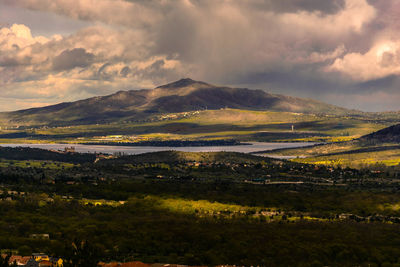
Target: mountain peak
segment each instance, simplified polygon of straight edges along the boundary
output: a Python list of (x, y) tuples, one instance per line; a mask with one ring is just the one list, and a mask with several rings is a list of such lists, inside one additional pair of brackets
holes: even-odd
[(157, 87), (158, 88), (163, 88), (167, 89), (172, 88), (180, 88), (190, 86), (196, 84), (202, 85), (206, 85), (210, 86), (210, 85), (204, 82), (198, 81), (192, 80), (194, 79), (187, 78), (183, 78), (179, 80), (168, 84)]

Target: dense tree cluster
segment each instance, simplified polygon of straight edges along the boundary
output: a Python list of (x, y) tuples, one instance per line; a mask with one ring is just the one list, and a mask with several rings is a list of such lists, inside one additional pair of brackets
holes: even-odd
[(398, 185), (393, 172), (324, 167), (301, 164), (234, 153), (206, 154), (176, 154), (162, 153), (123, 157), (117, 159), (66, 165), (61, 162), (55, 162), (50, 169), (47, 163), (32, 160), (30, 164), (19, 165), (17, 160), (0, 161), (0, 249), (27, 255), (33, 252), (43, 252), (66, 259), (66, 266), (94, 266), (96, 261), (120, 261), (137, 260), (151, 263), (158, 262), (211, 265), (222, 264), (282, 266), (353, 266), (357, 265), (386, 266), (400, 264), (400, 218)]

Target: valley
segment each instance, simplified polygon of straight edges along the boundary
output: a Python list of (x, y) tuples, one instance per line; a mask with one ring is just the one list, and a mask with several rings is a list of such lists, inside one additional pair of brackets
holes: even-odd
[[(397, 266), (400, 219), (400, 149), (399, 112), (374, 113), (345, 109), (312, 100), (269, 94), (262, 91), (214, 86), (206, 83), (184, 79), (151, 90), (125, 91), (116, 94), (46, 107), (1, 114), (0, 147), (0, 250), (24, 256), (39, 252), (61, 257), (67, 264), (77, 258), (86, 264), (76, 266), (94, 266), (101, 262), (116, 262), (137, 261), (152, 264), (163, 262), (191, 265), (230, 265), (311, 266)], [(89, 249), (76, 250), (78, 242), (87, 245)]]
[(284, 112), (261, 111), (229, 109), (205, 110), (191, 113), (160, 115), (152, 121), (146, 122), (116, 122), (104, 124), (77, 125), (65, 126), (40, 126), (32, 127), (24, 126), (12, 127), (2, 126), (0, 133), (0, 141), (17, 143), (30, 142), (40, 142), (44, 140), (48, 142), (71, 143), (76, 142), (80, 143), (91, 142), (131, 142), (177, 140), (225, 140), (273, 142), (307, 141), (316, 142), (334, 142), (351, 140), (392, 125), (396, 118), (375, 116), (370, 115), (364, 117), (305, 114)]

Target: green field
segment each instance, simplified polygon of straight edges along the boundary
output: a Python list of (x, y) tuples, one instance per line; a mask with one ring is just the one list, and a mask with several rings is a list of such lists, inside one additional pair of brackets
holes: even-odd
[(9, 167), (32, 168), (37, 168), (56, 169), (60, 169), (71, 168), (77, 165), (75, 165), (75, 164), (63, 162), (48, 161), (36, 160), (10, 160), (0, 159), (0, 167)]
[(393, 124), (393, 118), (367, 115), (350, 117), (346, 116), (318, 115), (284, 112), (257, 111), (230, 109), (221, 109), (219, 110), (206, 110), (194, 112), (176, 113), (155, 116), (149, 122), (117, 122), (106, 124), (99, 124), (53, 127), (48, 126), (38, 127), (22, 127), (10, 129), (3, 125), (0, 132), (0, 142), (93, 142), (98, 142), (106, 140), (110, 142), (136, 142), (152, 140), (199, 140), (232, 139), (244, 141), (315, 141), (334, 142), (350, 140), (386, 127)]
[(349, 151), (335, 155), (330, 155), (326, 156), (322, 155), (311, 157), (293, 159), (294, 162), (322, 165), (339, 166), (355, 168), (372, 167), (379, 167), (380, 165), (389, 166), (399, 166), (400, 162), (400, 148), (395, 149), (390, 149), (382, 151), (370, 152), (365, 152)]
[(395, 143), (386, 143), (370, 145), (357, 140), (353, 140), (355, 141), (332, 143), (303, 148), (287, 149), (278, 150), (270, 152), (266, 152), (267, 155), (282, 156), (290, 156), (294, 157), (293, 161), (300, 163), (314, 164), (319, 165), (338, 166), (356, 168), (366, 168), (370, 167), (377, 168), (381, 166), (394, 167), (400, 166), (400, 146)]

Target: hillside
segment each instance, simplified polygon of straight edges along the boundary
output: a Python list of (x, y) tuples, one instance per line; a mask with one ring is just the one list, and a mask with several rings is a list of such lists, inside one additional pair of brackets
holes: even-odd
[(263, 110), (285, 112), (343, 115), (348, 114), (360, 114), (361, 112), (346, 109), (309, 99), (305, 99), (267, 93), (262, 90), (254, 90), (243, 88), (233, 88), (213, 85), (189, 79), (182, 79), (175, 82), (152, 89), (122, 91), (106, 96), (102, 96), (71, 102), (62, 103), (45, 107), (0, 113), (0, 117), (3, 122), (21, 125), (64, 125), (87, 124), (122, 121), (139, 121), (156, 114), (173, 113), (208, 109), (215, 110), (226, 108), (253, 110)]
[(0, 159), (15, 160), (43, 160), (63, 162), (78, 163), (83, 163), (94, 162), (96, 158), (96, 154), (82, 153), (65, 153), (36, 148), (22, 147), (0, 147)]
[(366, 166), (379, 166), (383, 165), (390, 166), (400, 166), (400, 124), (394, 125), (360, 137), (360, 138), (345, 142), (322, 144), (303, 148), (283, 149), (272, 151), (260, 151), (255, 154), (261, 154), (279, 156), (291, 156), (300, 157), (294, 159), (295, 162), (328, 165), (335, 165), (348, 166), (354, 168), (358, 168)]
[[(113, 159), (101, 160), (98, 164), (109, 164), (114, 165), (119, 164), (142, 163), (164, 163), (191, 162), (195, 161), (207, 163), (254, 163), (267, 162), (271, 161), (271, 158), (261, 157), (257, 156), (243, 153), (231, 152), (192, 152), (170, 151), (162, 151), (160, 152), (154, 152), (142, 154), (125, 156)], [(272, 161), (281, 162), (281, 160), (274, 160)]]
[(400, 143), (400, 124), (397, 124), (383, 129), (364, 136), (359, 139), (362, 142), (378, 144), (383, 143)]

